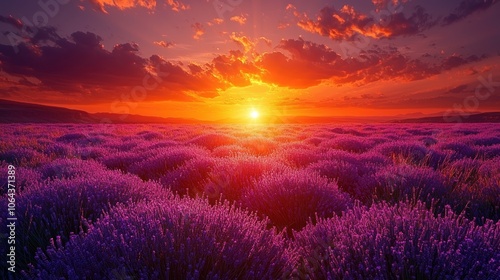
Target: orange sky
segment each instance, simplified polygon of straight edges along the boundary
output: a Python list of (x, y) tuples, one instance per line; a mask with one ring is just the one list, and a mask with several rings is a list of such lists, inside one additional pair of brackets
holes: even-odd
[[(284, 116), (388, 116), (419, 113), (428, 114), (447, 111), (491, 111), (500, 108), (500, 98), (496, 90), (500, 74), (500, 40), (497, 15), (500, 11), (497, 1), (469, 0), (440, 2), (430, 1), (295, 1), (163, 1), (137, 0), (121, 1), (95, 0), (59, 3), (46, 8), (30, 0), (0, 4), (0, 25), (3, 35), (0, 39), (0, 98), (80, 109), (91, 112), (105, 112), (209, 120), (248, 118), (251, 110), (260, 111), (261, 119)], [(48, 17), (36, 17), (38, 11), (43, 11)]]

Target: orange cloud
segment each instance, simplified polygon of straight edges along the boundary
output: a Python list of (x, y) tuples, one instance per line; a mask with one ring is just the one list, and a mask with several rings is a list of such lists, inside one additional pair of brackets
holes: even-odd
[(190, 6), (188, 5), (186, 5), (178, 1), (172, 0), (167, 0), (167, 4), (171, 7), (172, 10), (178, 12), (182, 10), (186, 10), (190, 9)]
[(250, 76), (255, 75), (259, 75), (260, 71), (254, 63), (247, 61), (244, 55), (241, 51), (230, 51), (228, 55), (220, 55), (213, 59), (211, 65), (217, 72), (219, 79), (227, 83), (232, 86), (246, 86), (251, 85)]
[(208, 22), (207, 23), (208, 26), (219, 25), (223, 23), (225, 21), (221, 18), (214, 18), (212, 21)]
[(194, 39), (199, 40), (205, 33), (205, 31), (203, 25), (200, 23), (198, 22), (194, 24), (191, 27), (195, 30), (195, 34), (193, 36)]
[(244, 48), (245, 52), (246, 53), (253, 49), (255, 45), (254, 42), (247, 37), (243, 35), (239, 36), (234, 32), (230, 35), (230, 38), (231, 40)]
[(329, 48), (324, 45), (312, 43), (299, 38), (298, 40), (291, 39), (287, 40), (283, 40), (278, 44), (277, 48), (284, 50), (290, 54), (288, 58), (284, 53), (280, 52), (265, 53), (257, 59), (256, 63), (261, 69), (262, 74), (260, 78), (265, 82), (284, 87), (304, 89), (312, 86), (319, 85), (323, 81), (335, 76), (341, 76), (345, 75), (343, 72), (344, 64), (339, 55)]
[[(106, 7), (113, 7), (117, 8), (121, 10), (138, 7), (143, 7), (152, 10), (156, 8), (157, 0), (88, 0), (94, 7), (96, 9), (102, 12), (107, 14)], [(179, 1), (171, 0), (167, 0), (166, 4), (170, 6), (172, 10), (178, 12), (182, 10), (188, 10), (191, 6), (183, 4)]]
[(94, 7), (96, 9), (103, 12), (103, 13), (107, 13), (106, 9), (104, 8), (109, 7), (113, 7), (117, 8), (121, 10), (137, 7), (142, 7), (153, 10), (156, 6), (156, 0), (89, 0), (90, 2)]
[(161, 47), (168, 48), (174, 46), (174, 44), (170, 42), (166, 42), (162, 40), (163, 41), (155, 41), (153, 42), (154, 44), (159, 46)]
[(260, 41), (264, 42), (268, 47), (272, 47), (272, 41), (269, 39), (265, 37), (260, 37), (259, 40)]
[[(435, 25), (438, 21), (433, 21), (430, 16), (423, 8), (418, 6), (408, 18), (403, 13), (394, 11), (393, 13), (388, 14), (384, 22), (379, 22), (376, 18), (356, 11), (352, 6), (344, 5), (339, 11), (333, 7), (326, 7), (322, 8), (316, 20), (310, 18), (305, 14), (299, 14), (294, 6), (287, 7), (288, 10), (292, 10), (294, 15), (298, 20), (297, 25), (303, 29), (312, 33), (316, 33), (334, 40), (347, 40), (351, 41), (356, 39), (357, 35), (361, 35), (376, 39), (408, 35), (414, 35)], [(380, 5), (387, 4), (387, 0), (374, 0), (374, 5)]]
[(271, 40), (267, 38), (262, 36), (258, 38), (252, 39), (246, 36), (241, 34), (237, 34), (233, 31), (229, 36), (231, 40), (244, 49), (244, 53), (246, 54), (251, 52), (255, 50), (256, 46), (260, 43), (264, 43), (268, 48), (272, 47), (272, 42)]
[(244, 25), (246, 23), (247, 19), (244, 15), (239, 15), (241, 16), (234, 16), (230, 18), (230, 20), (238, 23), (241, 25)]

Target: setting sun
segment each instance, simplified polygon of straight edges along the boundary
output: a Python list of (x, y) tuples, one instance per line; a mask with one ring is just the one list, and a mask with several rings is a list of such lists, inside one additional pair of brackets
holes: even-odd
[(260, 115), (260, 114), (257, 110), (253, 109), (250, 112), (250, 118), (256, 120), (254, 119), (258, 119)]

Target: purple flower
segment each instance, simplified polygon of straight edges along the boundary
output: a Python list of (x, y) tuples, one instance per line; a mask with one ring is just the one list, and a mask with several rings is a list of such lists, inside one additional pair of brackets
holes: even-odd
[(202, 200), (183, 200), (175, 199), (140, 204), (127, 208), (119, 207), (89, 230), (88, 234), (72, 237), (71, 242), (64, 247), (54, 245), (45, 253), (37, 253), (38, 265), (26, 274), (27, 278), (70, 278), (74, 275), (79, 278), (112, 279), (119, 275), (126, 277), (146, 279), (280, 279), (292, 270), (295, 260), (294, 255), (286, 247), (284, 239), (273, 231), (266, 229), (266, 221), (259, 220), (255, 215), (236, 209), (227, 203), (214, 206), (210, 206)]
[(273, 224), (279, 228), (299, 229), (306, 225), (307, 221), (316, 219), (316, 217), (330, 217), (334, 215), (339, 215), (350, 207), (352, 202), (349, 196), (339, 190), (336, 184), (330, 182), (316, 173), (304, 170), (295, 171), (291, 170), (284, 172), (267, 174), (255, 182), (254, 187), (245, 191), (241, 199), (242, 205), (252, 210), (269, 217)]

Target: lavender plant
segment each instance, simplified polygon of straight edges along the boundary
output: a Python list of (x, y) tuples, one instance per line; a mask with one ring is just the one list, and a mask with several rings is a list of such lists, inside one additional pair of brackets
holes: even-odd
[(174, 199), (145, 204), (141, 203), (131, 207), (119, 207), (98, 223), (85, 235), (73, 236), (71, 242), (65, 246), (54, 244), (45, 253), (37, 252), (37, 265), (26, 274), (27, 278), (39, 279), (56, 278), (85, 279), (112, 279), (118, 271), (129, 278), (146, 279), (278, 279), (283, 278), (285, 273), (290, 272), (294, 261), (294, 254), (287, 250), (284, 239), (273, 231), (266, 229), (266, 221), (257, 219), (255, 215), (238, 209), (226, 203), (212, 206), (201, 200), (184, 200)]
[(316, 220), (316, 217), (330, 217), (334, 215), (339, 215), (350, 207), (352, 202), (349, 196), (339, 190), (336, 184), (331, 182), (315, 173), (302, 170), (296, 171), (290, 170), (283, 173), (270, 173), (265, 175), (255, 182), (254, 187), (245, 191), (241, 199), (242, 205), (252, 210), (269, 217), (272, 223), (280, 229), (286, 228), (290, 230), (303, 228), (309, 220)]
[(301, 256), (294, 276), (301, 279), (497, 279), (500, 275), (500, 224), (488, 221), (480, 227), (462, 215), (457, 216), (448, 207), (443, 215), (436, 216), (420, 202), (415, 207), (401, 202), (393, 207), (383, 203), (374, 205), (370, 208), (357, 207), (340, 217), (322, 220), (316, 225), (311, 224), (299, 232), (295, 232), (294, 246), (298, 246)]

